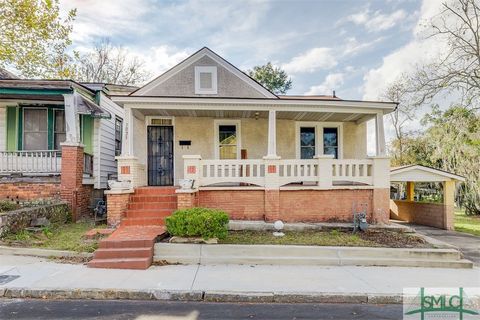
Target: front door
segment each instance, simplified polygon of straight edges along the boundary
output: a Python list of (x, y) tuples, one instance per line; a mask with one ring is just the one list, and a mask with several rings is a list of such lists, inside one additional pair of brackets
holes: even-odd
[(173, 126), (147, 126), (148, 172), (148, 185), (153, 186), (172, 186), (174, 183), (174, 168), (173, 163), (174, 159), (173, 150), (174, 145), (173, 140)]

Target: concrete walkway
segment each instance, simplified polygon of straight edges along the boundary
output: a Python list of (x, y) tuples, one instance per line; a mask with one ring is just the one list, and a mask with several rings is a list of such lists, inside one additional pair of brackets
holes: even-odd
[(157, 266), (144, 270), (92, 269), (82, 265), (54, 263), (42, 258), (0, 255), (0, 276), (11, 275), (20, 276), (14, 280), (4, 283), (0, 280), (0, 293), (10, 290), (26, 288), (31, 289), (65, 290), (69, 291), (80, 290), (136, 290), (152, 292), (163, 291), (199, 292), (202, 297), (213, 292), (242, 293), (248, 294), (265, 293), (321, 293), (344, 294), (400, 295), (404, 287), (480, 287), (480, 268), (470, 269), (415, 268), (397, 267), (354, 267), (350, 266), (332, 267), (311, 266), (231, 265), (179, 265)]
[(465, 258), (472, 261), (476, 266), (480, 266), (480, 237), (468, 234), (454, 231), (449, 231), (432, 227), (410, 224), (406, 224), (415, 229), (415, 231), (421, 234), (435, 239), (457, 247), (463, 253)]

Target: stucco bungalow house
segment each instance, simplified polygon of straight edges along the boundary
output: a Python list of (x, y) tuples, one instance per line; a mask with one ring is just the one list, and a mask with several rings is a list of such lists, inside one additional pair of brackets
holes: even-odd
[[(397, 103), (391, 102), (344, 100), (334, 96), (298, 96), (276, 95), (208, 48), (204, 47), (149, 83), (127, 95), (112, 95), (110, 99), (124, 108), (122, 151), (118, 158), (118, 181), (113, 189), (108, 191), (108, 220), (111, 225), (157, 225), (176, 208), (199, 206), (224, 209), (232, 219), (300, 221), (351, 221), (353, 208), (367, 207), (368, 221), (375, 223), (387, 223), (389, 218), (390, 163), (386, 155), (383, 116), (395, 110)], [(370, 119), (375, 121), (376, 156), (367, 156), (367, 123)]]
[(72, 206), (74, 217), (85, 214), (92, 208), (94, 199), (103, 199), (103, 192), (107, 187), (107, 180), (117, 175), (117, 167), (115, 156), (121, 154), (122, 140), (122, 124), (124, 116), (123, 108), (112, 101), (108, 96), (113, 92), (118, 95), (131, 92), (134, 88), (106, 84), (80, 83), (69, 80), (33, 80), (13, 79), (8, 73), (0, 81), (0, 199), (25, 200), (60, 198), (68, 202)]

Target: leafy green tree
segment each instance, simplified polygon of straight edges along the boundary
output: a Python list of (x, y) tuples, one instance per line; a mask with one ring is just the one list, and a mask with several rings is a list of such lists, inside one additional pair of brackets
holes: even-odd
[(272, 92), (276, 94), (285, 94), (292, 86), (292, 80), (290, 79), (285, 71), (278, 67), (273, 66), (271, 62), (268, 62), (266, 65), (253, 67), (253, 70), (249, 70), (248, 73), (250, 76), (260, 83), (265, 87)]
[(71, 43), (70, 36), (74, 19), (76, 14), (76, 10), (70, 10), (64, 19), (60, 15), (59, 0), (0, 0), (0, 67), (14, 69), (24, 77), (33, 78), (70, 78), (73, 70), (72, 65), (73, 59), (67, 52), (67, 48)]

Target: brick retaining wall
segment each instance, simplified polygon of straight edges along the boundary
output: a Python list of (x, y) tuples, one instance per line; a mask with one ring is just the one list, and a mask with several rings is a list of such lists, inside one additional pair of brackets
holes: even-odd
[(390, 213), (392, 219), (400, 220), (422, 225), (430, 226), (449, 230), (453, 228), (453, 218), (448, 219), (453, 216), (453, 206), (451, 209), (443, 204), (414, 202), (413, 201), (391, 200)]

